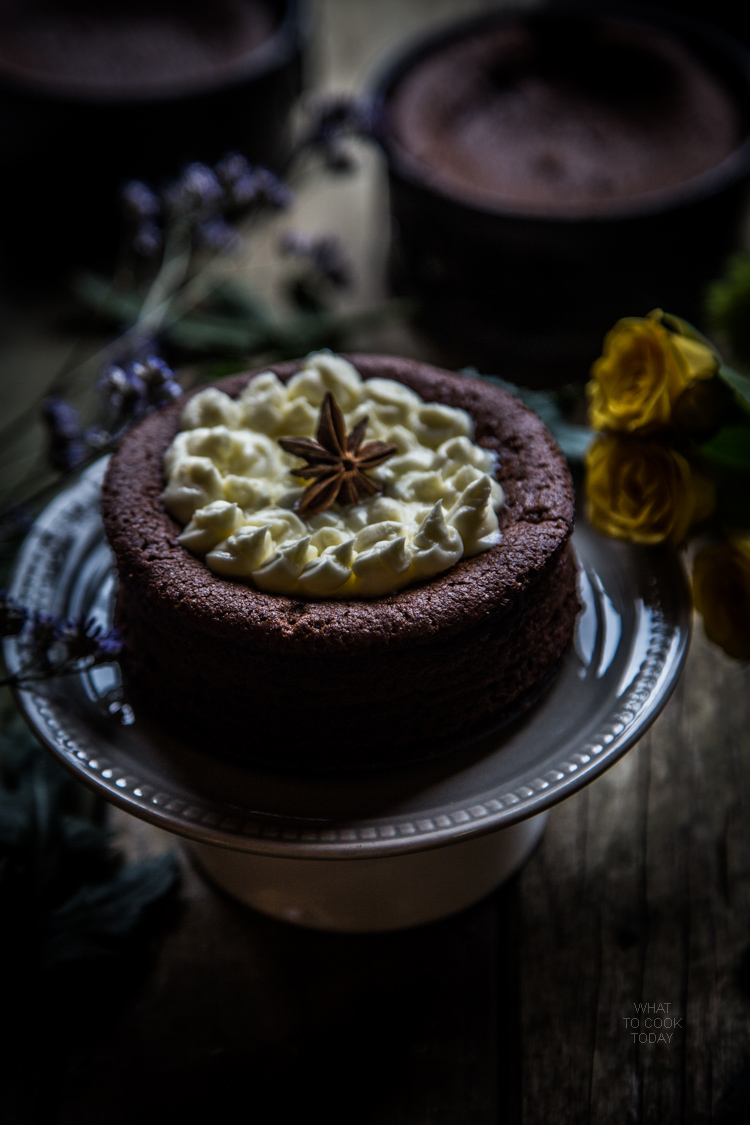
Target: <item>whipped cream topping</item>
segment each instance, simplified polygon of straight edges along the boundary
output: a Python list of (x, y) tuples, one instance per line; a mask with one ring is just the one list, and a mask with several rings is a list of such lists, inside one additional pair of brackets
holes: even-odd
[[(497, 514), (504, 502), (503, 488), (492, 478), (496, 456), (473, 442), (473, 422), (467, 411), (424, 400), (399, 382), (378, 378), (363, 380), (351, 363), (326, 351), (310, 354), (301, 370), (284, 385), (272, 371), (256, 376), (236, 400), (211, 387), (193, 397), (182, 412), (182, 428), (165, 455), (166, 488), (162, 497), (168, 512), (185, 527), (178, 540), (217, 574), (245, 581), (267, 592), (324, 598), (375, 597), (444, 572), (461, 558), (482, 552), (500, 542)], [(369, 419), (365, 439), (395, 443), (399, 452), (369, 474), (383, 486), (382, 494), (347, 508), (337, 504), (303, 521), (293, 509), (307, 486), (290, 472), (302, 462), (282, 449), (276, 438), (290, 436), (315, 437), (323, 399), (330, 390), (343, 411), (348, 433), (365, 414)]]

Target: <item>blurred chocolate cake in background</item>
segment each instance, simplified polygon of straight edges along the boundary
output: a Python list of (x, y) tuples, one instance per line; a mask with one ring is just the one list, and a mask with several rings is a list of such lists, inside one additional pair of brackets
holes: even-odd
[(194, 0), (1, 0), (0, 5), (0, 164), (13, 223), (4, 223), (0, 245), (7, 266), (35, 271), (34, 254), (43, 253), (47, 275), (82, 261), (109, 263), (117, 242), (119, 218), (116, 196), (120, 184), (134, 177), (155, 181), (174, 176), (192, 160), (215, 161), (228, 150), (239, 150), (252, 161), (274, 167), (284, 158), (289, 142), (288, 113), (301, 88), (301, 55), (307, 27), (295, 0), (222, 0), (209, 4)]
[(750, 56), (742, 45), (707, 25), (653, 8), (593, 9), (557, 6), (520, 11), (496, 10), (442, 31), (403, 50), (374, 83), (381, 141), (388, 160), (393, 233), (390, 266), (393, 288), (419, 299), (422, 325), (445, 349), (445, 360), (544, 384), (584, 378), (606, 330), (623, 313), (642, 315), (654, 306), (678, 308), (689, 318), (699, 319), (702, 289), (737, 243), (746, 204), (749, 171)]
[(6, 0), (0, 7), (2, 34), (0, 41), (0, 66), (6, 75), (15, 75), (20, 81), (65, 83), (74, 89), (94, 88), (128, 97), (134, 92), (214, 80), (216, 67), (234, 64), (271, 37), (278, 24), (278, 14), (263, 0), (218, 0), (210, 5), (191, 0), (176, 4), (167, 0), (133, 0), (129, 3), (98, 3), (94, 0), (69, 0), (65, 3), (48, 0)]
[(615, 21), (562, 25), (552, 20), (536, 25), (519, 23), (492, 28), (453, 42), (416, 64), (396, 86), (389, 101), (389, 121), (395, 140), (420, 167), (420, 174), (440, 188), (479, 205), (513, 207), (525, 212), (586, 214), (606, 210), (609, 203), (680, 184), (718, 165), (740, 145), (743, 134), (743, 116), (722, 82), (679, 42), (655, 30)]

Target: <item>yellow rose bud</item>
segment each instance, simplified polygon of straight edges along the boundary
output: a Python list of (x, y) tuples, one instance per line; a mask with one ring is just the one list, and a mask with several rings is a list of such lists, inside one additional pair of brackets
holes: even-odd
[(693, 568), (693, 595), (696, 608), (703, 618), (705, 630), (708, 637), (723, 648), (729, 656), (743, 660), (750, 660), (750, 535), (720, 544), (704, 547), (696, 555)]
[(714, 505), (713, 482), (693, 471), (687, 461), (675, 451), (656, 442), (604, 434), (594, 440), (586, 455), (586, 482), (587, 514), (592, 526), (608, 535), (642, 544), (681, 543), (691, 525), (709, 515)]
[(656, 318), (661, 314), (657, 310), (646, 318), (626, 318), (619, 321), (605, 338), (603, 355), (592, 366), (592, 380), (588, 385), (591, 424), (594, 429), (633, 432), (656, 428), (669, 423), (673, 405), (691, 381), (712, 377), (717, 371), (718, 359), (710, 349), (699, 341), (670, 331)]

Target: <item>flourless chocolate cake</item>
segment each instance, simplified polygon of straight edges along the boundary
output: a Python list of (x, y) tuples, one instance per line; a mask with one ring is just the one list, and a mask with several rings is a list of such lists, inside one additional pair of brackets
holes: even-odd
[(127, 97), (140, 90), (216, 80), (216, 68), (234, 64), (271, 37), (277, 24), (272, 5), (260, 0), (215, 0), (210, 6), (191, 0), (68, 0), (0, 0), (0, 72), (31, 82), (59, 82), (107, 95)]
[[(392, 766), (441, 752), (466, 735), (525, 706), (546, 686), (570, 642), (577, 612), (576, 569), (568, 547), (574, 519), (573, 488), (564, 458), (541, 421), (515, 398), (491, 384), (402, 358), (362, 355), (349, 357), (363, 379), (394, 380), (429, 402), (460, 408), (474, 421), (474, 443), (493, 454), (493, 472), (504, 493), (491, 545), (428, 579), (377, 597), (311, 597), (264, 592), (252, 584), (216, 574), (178, 540), (184, 529), (165, 509), (164, 455), (179, 432), (187, 397), (144, 421), (127, 436), (111, 461), (102, 494), (104, 522), (120, 573), (116, 617), (125, 637), (125, 663), (136, 704), (142, 701), (173, 729), (210, 751), (274, 767), (317, 771)], [(235, 400), (242, 394), (254, 375), (242, 374), (213, 385)], [(272, 366), (283, 385), (302, 367), (302, 360)]]
[(480, 206), (517, 208), (530, 213), (570, 212), (588, 214), (606, 211), (635, 196), (674, 187), (720, 164), (741, 143), (744, 133), (740, 110), (724, 85), (685, 45), (664, 31), (614, 18), (555, 19), (551, 12), (542, 19), (503, 24), (451, 40), (415, 62), (391, 91), (387, 106), (389, 128), (406, 157), (433, 186)]

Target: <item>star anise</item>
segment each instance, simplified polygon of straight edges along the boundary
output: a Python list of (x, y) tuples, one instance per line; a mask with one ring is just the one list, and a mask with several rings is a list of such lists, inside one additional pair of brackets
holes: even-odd
[(362, 442), (368, 422), (367, 416), (360, 420), (349, 435), (346, 434), (343, 414), (333, 395), (328, 392), (323, 403), (317, 433), (317, 439), (287, 437), (278, 439), (279, 444), (287, 452), (305, 459), (307, 464), (291, 471), (294, 475), (311, 482), (296, 505), (296, 512), (305, 519), (325, 510), (336, 501), (345, 506), (352, 505), (381, 491), (381, 486), (366, 474), (399, 451), (395, 445), (379, 441)]

